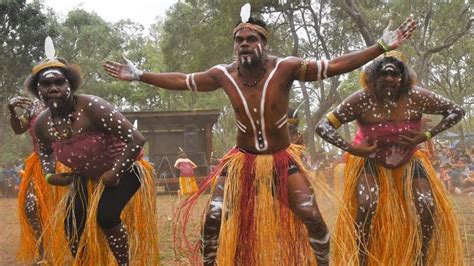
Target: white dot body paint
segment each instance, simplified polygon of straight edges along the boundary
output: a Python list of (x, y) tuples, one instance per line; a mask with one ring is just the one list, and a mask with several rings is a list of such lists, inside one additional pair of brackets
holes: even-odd
[(53, 102), (53, 107), (56, 108), (58, 107), (58, 105), (56, 101)]

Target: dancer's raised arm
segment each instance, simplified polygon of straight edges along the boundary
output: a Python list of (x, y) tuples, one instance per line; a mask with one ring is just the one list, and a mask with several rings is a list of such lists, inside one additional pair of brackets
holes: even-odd
[(392, 22), (391, 21), (376, 44), (362, 50), (353, 52), (328, 60), (324, 59), (318, 60), (305, 60), (301, 62), (301, 68), (299, 68), (295, 74), (295, 79), (302, 81), (310, 81), (321, 80), (329, 77), (346, 73), (356, 69), (385, 52), (396, 49), (403, 44), (403, 42), (411, 36), (412, 32), (416, 29), (417, 23), (413, 18), (409, 17), (395, 30), (390, 30)]

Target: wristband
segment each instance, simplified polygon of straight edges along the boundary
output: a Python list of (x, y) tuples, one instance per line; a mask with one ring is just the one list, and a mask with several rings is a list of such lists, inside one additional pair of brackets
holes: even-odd
[(424, 133), (427, 138), (427, 140), (431, 139), (432, 137), (432, 133), (429, 131), (427, 131)]
[(388, 47), (382, 39), (378, 39), (380, 40), (377, 40), (377, 44), (382, 48), (384, 52), (387, 52), (391, 50), (390, 47)]
[(45, 176), (46, 181), (48, 182), (50, 177), (54, 175), (53, 173), (47, 173)]

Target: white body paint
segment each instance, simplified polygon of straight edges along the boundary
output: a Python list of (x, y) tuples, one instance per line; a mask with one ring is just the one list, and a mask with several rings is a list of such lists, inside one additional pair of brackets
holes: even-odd
[[(251, 125), (254, 136), (255, 143), (255, 147), (257, 151), (265, 151), (268, 147), (268, 139), (266, 135), (265, 126), (265, 115), (264, 113), (265, 109), (266, 95), (269, 83), (274, 75), (278, 68), (280, 63), (288, 59), (289, 58), (283, 58), (285, 59), (278, 60), (276, 65), (269, 75), (265, 81), (263, 88), (262, 95), (260, 101), (260, 120), (254, 121), (246, 99), (243, 94), (241, 89), (224, 66), (219, 65), (214, 67), (222, 71), (231, 82), (238, 93), (241, 99), (246, 114), (249, 121)], [(261, 130), (257, 130), (257, 125), (261, 125)], [(242, 129), (239, 127), (240, 131)], [(247, 128), (242, 128), (245, 130)], [(242, 125), (244, 124), (240, 122)]]

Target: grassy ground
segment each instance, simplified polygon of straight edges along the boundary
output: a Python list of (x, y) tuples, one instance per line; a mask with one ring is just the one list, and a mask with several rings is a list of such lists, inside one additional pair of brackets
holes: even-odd
[[(19, 239), (19, 231), (17, 215), (17, 199), (0, 199), (0, 265), (18, 265), (15, 261), (15, 254)], [(161, 260), (163, 265), (176, 265), (179, 261), (184, 263), (183, 259), (175, 260), (173, 248), (172, 218), (173, 208), (177, 200), (176, 196), (164, 195), (159, 195), (157, 199), (159, 218), (158, 222), (160, 229), (160, 244)], [(466, 248), (465, 252), (466, 258), (466, 265), (474, 265), (474, 198), (465, 196), (455, 196), (453, 199), (456, 205), (456, 210), (460, 217), (461, 229)], [(190, 222), (189, 231), (195, 234), (199, 233), (200, 221), (197, 216), (193, 216)], [(335, 216), (330, 214), (324, 216), (331, 227)], [(205, 205), (205, 200), (203, 199), (197, 204), (201, 207)], [(323, 213), (329, 209), (328, 207), (323, 205), (321, 209)], [(319, 203), (325, 203), (320, 200)]]

